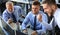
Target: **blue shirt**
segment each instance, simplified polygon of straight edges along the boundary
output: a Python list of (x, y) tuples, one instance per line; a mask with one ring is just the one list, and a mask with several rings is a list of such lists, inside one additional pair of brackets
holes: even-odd
[[(20, 18), (21, 13), (22, 15), (23, 10), (20, 8), (22, 7), (16, 6), (13, 7), (13, 12), (12, 12), (15, 16), (17, 22)], [(10, 14), (9, 11), (7, 9), (3, 12), (2, 16), (5, 22), (7, 22), (9, 18), (12, 18), (11, 12)]]
[[(26, 29), (26, 25), (30, 22), (31, 26), (32, 29), (34, 26), (34, 18), (35, 16), (32, 12), (32, 11), (28, 13), (25, 19), (22, 24), (22, 28), (23, 30)], [(36, 29), (38, 30), (36, 30), (39, 34), (40, 32), (41, 31), (46, 31), (45, 27), (41, 24), (40, 23), (37, 19), (36, 21), (37, 22), (36, 25)], [(46, 22), (47, 22), (47, 17), (42, 11), (38, 11), (40, 12), (36, 15), (41, 14), (42, 14), (42, 20)]]

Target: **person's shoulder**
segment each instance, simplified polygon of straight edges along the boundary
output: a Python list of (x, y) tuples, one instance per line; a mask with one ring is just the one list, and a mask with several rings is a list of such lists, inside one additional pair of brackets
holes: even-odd
[(31, 10), (27, 15), (28, 16), (32, 15), (32, 14)]
[(56, 13), (60, 13), (60, 8), (57, 8), (56, 11)]
[(60, 11), (60, 8), (57, 9)]
[(32, 11), (31, 11), (29, 12), (28, 13), (28, 14), (32, 14)]
[(7, 13), (7, 12), (6, 8), (3, 12), (3, 14)]
[(22, 9), (21, 8), (20, 6), (15, 6), (13, 7), (17, 9), (18, 8)]
[(60, 8), (57, 8), (54, 14), (54, 16), (60, 16)]
[(60, 15), (60, 8), (57, 9), (59, 10), (57, 10)]

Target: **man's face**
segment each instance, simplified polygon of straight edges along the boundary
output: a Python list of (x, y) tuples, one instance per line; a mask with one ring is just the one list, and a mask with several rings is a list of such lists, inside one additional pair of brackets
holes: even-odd
[(51, 13), (52, 11), (51, 5), (50, 7), (48, 4), (42, 4), (43, 8), (45, 13)]
[(40, 8), (40, 6), (38, 5), (32, 5), (32, 11), (35, 15), (36, 14), (39, 12)]
[(9, 12), (12, 12), (13, 10), (13, 5), (11, 4), (7, 4), (6, 7)]

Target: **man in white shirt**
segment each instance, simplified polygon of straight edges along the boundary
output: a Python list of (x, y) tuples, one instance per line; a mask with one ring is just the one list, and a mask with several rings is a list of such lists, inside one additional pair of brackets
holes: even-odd
[[(60, 28), (59, 30), (60, 26), (60, 10), (57, 6), (55, 0), (46, 0), (44, 1), (43, 1), (42, 5), (45, 13), (46, 12), (51, 12), (53, 15), (54, 16), (50, 23), (51, 24), (46, 23), (47, 22), (41, 23), (47, 27), (45, 28), (52, 30), (53, 29), (53, 25), (52, 24), (53, 24), (53, 20), (54, 20), (54, 24), (56, 35), (60, 34)], [(43, 21), (42, 20), (42, 22), (43, 22)], [(58, 26), (58, 27), (57, 28), (57, 26)]]

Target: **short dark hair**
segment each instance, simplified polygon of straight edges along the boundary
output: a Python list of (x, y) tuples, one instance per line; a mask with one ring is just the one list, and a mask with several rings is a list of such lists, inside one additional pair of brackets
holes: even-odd
[(46, 4), (47, 3), (49, 5), (56, 5), (56, 1), (54, 0), (46, 0), (42, 2), (42, 4)]
[(40, 2), (39, 1), (35, 1), (31, 4), (34, 5), (39, 5), (40, 7)]

